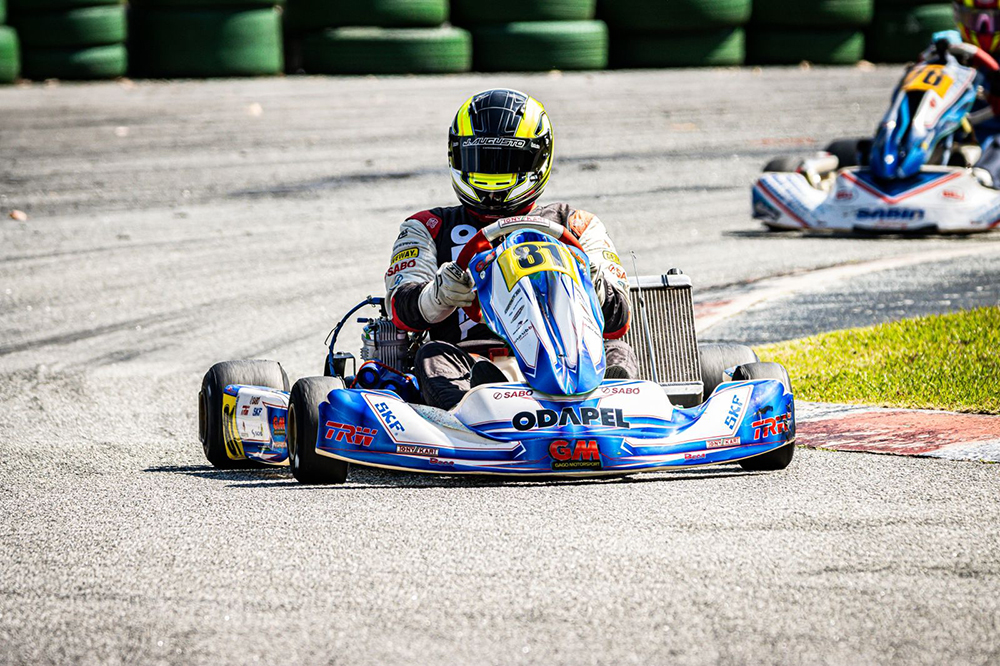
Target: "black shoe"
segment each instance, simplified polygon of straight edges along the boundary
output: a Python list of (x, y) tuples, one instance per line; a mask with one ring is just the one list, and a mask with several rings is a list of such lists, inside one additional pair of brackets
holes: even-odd
[(487, 360), (479, 360), (473, 366), (471, 372), (471, 379), (470, 384), (473, 388), (481, 385), (495, 383), (506, 383), (509, 381), (506, 375), (494, 364)]
[(607, 365), (605, 372), (605, 379), (630, 379), (628, 373), (624, 367), (617, 365)]

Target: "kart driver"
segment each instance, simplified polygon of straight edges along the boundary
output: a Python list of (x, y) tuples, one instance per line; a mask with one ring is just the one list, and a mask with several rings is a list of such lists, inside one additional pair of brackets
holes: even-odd
[(477, 361), (467, 350), (504, 346), (485, 325), (469, 319), (461, 308), (472, 304), (475, 295), (472, 277), (454, 263), (465, 243), (480, 229), (501, 218), (528, 214), (553, 221), (570, 229), (588, 255), (592, 275), (605, 320), (607, 378), (628, 378), (637, 376), (637, 361), (633, 351), (621, 338), (628, 330), (630, 319), (627, 278), (604, 224), (594, 215), (562, 203), (536, 204), (549, 178), (552, 162), (553, 137), (550, 122), (541, 103), (523, 93), (508, 89), (493, 89), (475, 95), (461, 105), (449, 131), (449, 157), (453, 187), (462, 205), (434, 208), (413, 214), (402, 223), (385, 277), (388, 303), (393, 322), (398, 328), (412, 332), (429, 331), (430, 339), (416, 353), (414, 371), (426, 403), (447, 410), (457, 404), (470, 387), (485, 383), (510, 381), (488, 360)]

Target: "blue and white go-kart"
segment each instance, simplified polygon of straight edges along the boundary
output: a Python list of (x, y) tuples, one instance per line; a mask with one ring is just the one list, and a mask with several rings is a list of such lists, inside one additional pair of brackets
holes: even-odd
[(972, 113), (977, 97), (977, 71), (998, 69), (992, 56), (970, 44), (949, 44), (943, 39), (925, 54), (925, 60), (909, 68), (893, 93), (892, 101), (873, 139), (834, 141), (826, 150), (807, 158), (785, 157), (772, 160), (752, 188), (753, 216), (771, 230), (804, 230), (906, 233), (913, 232), (970, 233), (990, 230), (1000, 225), (1000, 195), (988, 172), (973, 167), (981, 154), (970, 120), (976, 122), (993, 114), (988, 106)]
[(334, 331), (324, 376), (299, 379), (290, 390), (282, 367), (273, 361), (233, 361), (216, 364), (205, 376), (199, 398), (200, 432), (206, 456), (217, 467), (289, 464), (295, 478), (304, 483), (343, 483), (352, 464), (423, 473), (507, 475), (513, 477), (573, 477), (621, 474), (735, 462), (750, 470), (784, 469), (793, 458), (795, 431), (794, 405), (787, 373), (776, 363), (759, 363), (751, 350), (733, 345), (702, 346), (696, 403), (686, 407), (674, 403), (671, 382), (605, 379), (603, 316), (591, 280), (587, 257), (575, 237), (561, 226), (537, 217), (500, 219), (471, 237), (457, 261), (473, 274), (479, 302), (466, 312), (485, 323), (500, 338), (487, 350), (513, 381), (473, 387), (453, 410), (446, 411), (423, 404), (408, 365), (422, 337), (397, 330), (385, 316), (365, 321), (361, 366), (348, 376), (345, 369), (352, 355), (334, 352), (337, 333), (353, 309)]

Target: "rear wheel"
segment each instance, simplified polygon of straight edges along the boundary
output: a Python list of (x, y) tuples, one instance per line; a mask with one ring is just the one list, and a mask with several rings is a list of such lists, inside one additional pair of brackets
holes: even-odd
[(227, 469), (256, 466), (254, 462), (247, 460), (233, 460), (227, 455), (223, 432), (222, 398), (225, 387), (230, 384), (261, 386), (287, 391), (289, 383), (286, 373), (278, 362), (262, 360), (241, 360), (221, 362), (213, 365), (203, 378), (202, 387), (199, 393), (199, 434), (206, 457), (215, 468)]
[[(781, 364), (770, 362), (758, 362), (741, 365), (734, 370), (733, 379), (738, 380), (772, 379), (781, 381), (787, 391), (791, 393), (791, 382), (786, 369)], [(790, 463), (793, 457), (795, 448), (794, 442), (790, 440), (788, 444), (764, 454), (747, 459), (738, 462), (743, 469), (750, 471), (774, 471), (786, 468)], [(793, 420), (789, 427), (789, 439), (794, 441), (795, 425)]]
[(838, 157), (838, 168), (843, 168), (853, 166), (858, 166), (860, 163), (860, 145), (865, 139), (839, 139), (832, 142), (825, 148), (826, 152)]
[(725, 381), (729, 381), (725, 374), (725, 370), (745, 364), (756, 363), (759, 359), (753, 350), (746, 346), (728, 343), (710, 343), (699, 345), (699, 353), (702, 379), (704, 386), (704, 395), (706, 400), (717, 386)]
[(345, 387), (343, 380), (335, 377), (309, 377), (298, 380), (292, 388), (287, 417), (286, 427), (289, 462), (294, 479), (304, 484), (342, 484), (346, 479), (349, 467), (347, 462), (320, 455), (316, 452), (319, 424), (319, 405), (325, 402), (330, 391)]

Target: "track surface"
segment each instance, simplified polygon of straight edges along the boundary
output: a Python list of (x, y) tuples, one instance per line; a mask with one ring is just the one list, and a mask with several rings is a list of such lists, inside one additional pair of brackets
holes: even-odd
[[(320, 371), (325, 333), (341, 311), (380, 287), (386, 252), (405, 213), (453, 201), (444, 164), (446, 126), (464, 97), (491, 85), (515, 85), (545, 101), (557, 131), (557, 165), (547, 200), (564, 199), (602, 215), (622, 250), (637, 249), (643, 274), (681, 265), (700, 288), (721, 290), (744, 280), (920, 250), (1000, 245), (1000, 237), (857, 240), (765, 234), (748, 218), (749, 182), (775, 152), (815, 150), (832, 137), (866, 134), (880, 115), (898, 71), (772, 69), (482, 77), (272, 80), (42, 87), (0, 90), (0, 562), (0, 662), (323, 663), (986, 663), (1000, 661), (1000, 469), (995, 465), (803, 450), (786, 472), (754, 476), (730, 467), (613, 481), (560, 484), (499, 484), (360, 471), (342, 489), (299, 488), (285, 472), (219, 473), (204, 465), (195, 434), (195, 395), (203, 370), (219, 359), (264, 356), (281, 360), (293, 378)], [(963, 273), (963, 294), (997, 282), (997, 259), (982, 254), (976, 269)], [(733, 320), (719, 338), (767, 340)], [(875, 279), (841, 297), (882, 299)], [(948, 300), (931, 280), (914, 301)], [(27, 223), (5, 218), (15, 207), (30, 214)], [(871, 320), (846, 313), (841, 325)]]

